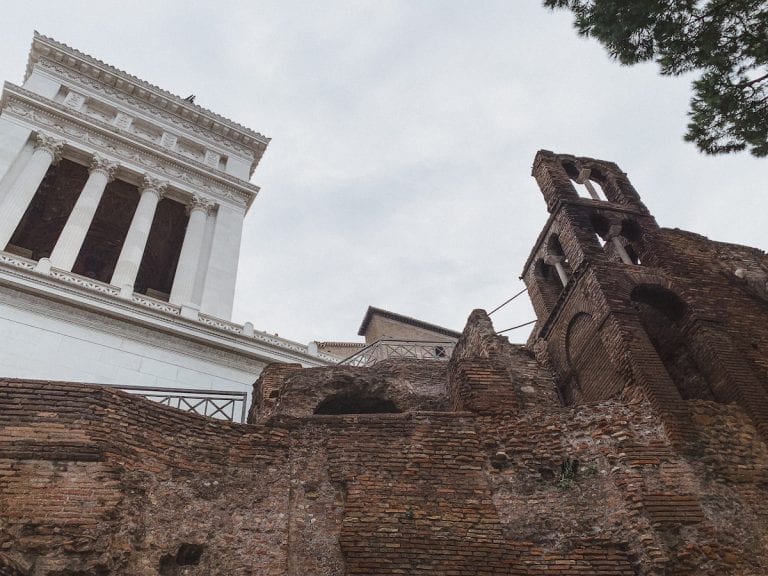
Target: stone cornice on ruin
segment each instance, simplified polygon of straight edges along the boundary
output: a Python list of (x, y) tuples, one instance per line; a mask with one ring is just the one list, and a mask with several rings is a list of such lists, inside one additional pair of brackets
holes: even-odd
[(202, 129), (223, 138), (250, 151), (254, 158), (250, 170), (251, 175), (270, 141), (268, 137), (138, 78), (35, 31), (24, 79), (29, 77), (35, 64), (44, 59), (59, 63), (75, 73), (98, 81), (107, 86), (143, 102), (159, 111), (173, 115), (183, 121), (189, 122)]
[[(148, 141), (141, 140), (128, 136), (123, 137), (114, 126), (83, 114), (10, 83), (6, 82), (3, 87), (0, 111), (18, 117), (35, 127), (50, 131), (74, 142), (84, 138), (87, 145), (103, 149), (105, 154), (118, 160), (132, 159), (140, 165), (137, 157), (152, 159), (150, 164), (142, 166), (141, 170), (156, 172), (158, 176), (188, 185), (194, 190), (208, 193), (219, 200), (228, 201), (249, 208), (259, 192), (259, 187), (219, 171), (213, 171), (202, 163)], [(103, 141), (104, 145), (98, 146)]]
[(382, 309), (371, 306), (369, 306), (359, 329), (358, 335), (364, 336), (368, 326), (373, 317), (377, 315), (405, 324), (417, 327), (444, 335), (449, 337), (458, 339), (461, 335), (461, 333), (439, 326), (432, 324), (410, 317), (402, 315)]

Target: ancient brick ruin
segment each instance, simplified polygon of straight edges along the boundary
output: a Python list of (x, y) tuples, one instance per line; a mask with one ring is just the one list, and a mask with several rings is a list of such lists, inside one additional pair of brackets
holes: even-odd
[[(715, 242), (693, 233), (659, 227), (624, 174), (615, 164), (540, 151), (532, 169), (551, 213), (522, 273), (539, 320), (526, 346), (513, 345), (496, 333), (485, 311), (473, 311), (449, 362), (393, 359), (365, 368), (342, 366), (305, 369), (293, 364), (271, 364), (257, 380), (247, 426), (184, 413), (108, 388), (62, 382), (0, 381), (0, 574), (17, 576), (134, 575), (624, 575), (763, 575), (768, 573), (768, 399), (768, 300), (765, 295), (768, 259), (761, 250)], [(576, 194), (582, 184), (590, 197)]]

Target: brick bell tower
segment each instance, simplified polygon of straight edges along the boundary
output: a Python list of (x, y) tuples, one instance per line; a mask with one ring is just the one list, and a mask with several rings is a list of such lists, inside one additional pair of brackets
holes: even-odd
[(765, 368), (743, 354), (742, 327), (734, 324), (734, 314), (722, 304), (722, 294), (734, 294), (731, 307), (743, 306), (756, 314), (755, 331), (768, 324), (768, 308), (735, 286), (735, 278), (712, 266), (710, 261), (694, 262), (681, 252), (676, 233), (697, 238), (700, 246), (690, 252), (700, 253), (714, 246), (731, 246), (744, 252), (751, 249), (712, 242), (701, 236), (660, 228), (619, 166), (609, 162), (539, 150), (531, 170), (544, 196), (550, 216), (526, 263), (522, 274), (538, 319), (533, 338), (542, 346), (559, 378), (561, 395), (566, 405), (606, 400), (628, 387), (639, 387), (661, 416), (671, 439), (681, 448), (690, 448), (697, 438), (688, 402), (699, 400), (739, 404), (765, 440), (768, 436), (768, 379)]

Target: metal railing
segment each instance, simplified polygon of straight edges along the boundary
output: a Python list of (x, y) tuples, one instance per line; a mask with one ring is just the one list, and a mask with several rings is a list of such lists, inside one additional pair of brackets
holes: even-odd
[(247, 393), (238, 391), (210, 391), (194, 389), (130, 386), (113, 385), (112, 387), (140, 396), (163, 405), (169, 406), (213, 418), (239, 423), (245, 422), (246, 417)]
[(449, 360), (453, 352), (455, 345), (455, 341), (415, 341), (380, 339), (342, 360), (339, 364), (360, 367), (372, 366), (378, 362), (389, 359), (415, 359), (445, 361)]

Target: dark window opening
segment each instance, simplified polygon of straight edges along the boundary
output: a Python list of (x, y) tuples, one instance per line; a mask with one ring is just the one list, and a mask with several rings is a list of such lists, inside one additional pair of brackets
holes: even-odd
[(321, 402), (313, 413), (317, 415), (367, 414), (382, 413), (399, 413), (400, 411), (393, 401), (377, 397), (361, 395), (336, 395), (328, 398)]
[(642, 233), (642, 228), (636, 221), (627, 219), (629, 220), (623, 220), (621, 226), (621, 235), (627, 239), (628, 241), (633, 242), (640, 240)]
[(436, 358), (445, 358), (447, 354), (444, 346), (436, 346), (434, 352)]
[(570, 265), (557, 235), (552, 233), (548, 239), (546, 252), (547, 254), (546, 263), (553, 266), (563, 287), (567, 285), (571, 275)]
[(139, 193), (136, 186), (120, 180), (115, 180), (107, 184), (72, 270), (75, 273), (106, 283), (110, 281), (139, 200)]
[(675, 322), (683, 318), (687, 310), (687, 304), (673, 292), (660, 286), (650, 285), (643, 285), (635, 287), (631, 293), (631, 300), (637, 305), (645, 304), (657, 310), (671, 321)]
[(627, 254), (632, 263), (636, 265), (641, 265), (641, 261), (637, 253), (631, 244), (626, 244), (624, 247)]
[(57, 241), (88, 178), (88, 168), (63, 158), (58, 164), (49, 167), (47, 172), (8, 244), (12, 252), (36, 260), (50, 256)]
[(590, 220), (593, 230), (597, 236), (600, 244), (603, 248), (607, 240), (606, 240), (610, 230), (610, 221), (606, 217), (599, 214), (591, 214)]
[(562, 290), (563, 286), (554, 267), (544, 262), (544, 259), (539, 259), (536, 263), (534, 270), (534, 276), (542, 298), (547, 309), (551, 310), (556, 303)]
[(185, 206), (169, 198), (165, 198), (158, 203), (150, 232), (133, 291), (162, 300), (168, 300), (171, 291), (188, 221)]
[(562, 257), (565, 261), (566, 259), (565, 253), (557, 235), (558, 234), (552, 234), (549, 238), (547, 244), (547, 248), (549, 256), (550, 255)]
[(199, 565), (205, 547), (201, 544), (182, 543), (179, 547), (175, 555), (171, 554), (166, 554), (161, 557), (159, 564), (159, 574), (162, 576), (175, 576), (186, 572), (179, 568), (183, 566)]

